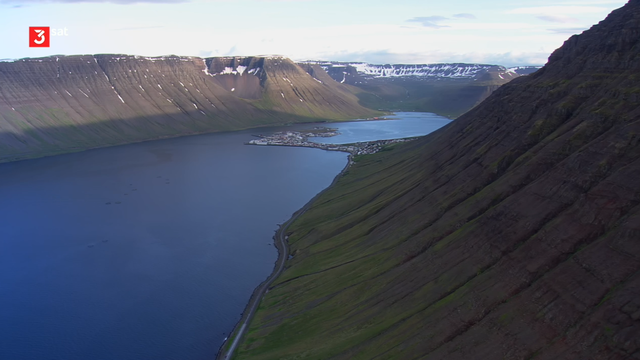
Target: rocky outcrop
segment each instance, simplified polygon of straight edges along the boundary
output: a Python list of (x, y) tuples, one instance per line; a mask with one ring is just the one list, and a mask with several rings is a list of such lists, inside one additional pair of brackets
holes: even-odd
[(12, 62), (0, 62), (0, 161), (5, 161), (100, 146), (196, 133), (237, 129), (298, 121), (345, 119), (368, 115), (373, 112), (359, 105), (356, 97), (335, 81), (319, 83), (293, 62), (283, 57), (207, 58), (169, 56), (152, 58), (124, 55), (78, 55), (16, 60)]
[(275, 359), (303, 357), (331, 359), (640, 359), (640, 106), (640, 0), (633, 0), (585, 33), (573, 37), (552, 54), (546, 67), (529, 76), (518, 78), (496, 90), (486, 101), (444, 128), (413, 143), (362, 158), (291, 227), (289, 237), (293, 258), (265, 297), (238, 355), (242, 359)]

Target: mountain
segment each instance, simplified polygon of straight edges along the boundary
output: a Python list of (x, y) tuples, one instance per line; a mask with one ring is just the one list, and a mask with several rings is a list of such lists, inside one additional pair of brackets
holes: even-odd
[(496, 65), (472, 64), (438, 64), (408, 65), (398, 64), (376, 65), (362, 63), (307, 61), (302, 63), (315, 72), (323, 70), (334, 80), (343, 84), (351, 85), (361, 91), (353, 91), (358, 94), (362, 104), (371, 108), (377, 108), (432, 112), (451, 117), (457, 117), (482, 101), (500, 86), (516, 78), (537, 71), (539, 67), (521, 67), (507, 68)]
[(632, 0), (586, 32), (567, 40), (542, 69), (501, 86), (484, 102), (445, 127), (416, 141), (391, 147), (377, 154), (362, 156), (287, 229), (290, 255), (284, 271), (267, 292), (236, 355), (238, 359), (640, 359), (640, 60), (640, 0)]
[(79, 56), (57, 56), (0, 62), (0, 162), (108, 145), (205, 132), (231, 130), (293, 122), (328, 120), (341, 120), (373, 115), (377, 113), (359, 105), (357, 97), (343, 85), (333, 81), (319, 83), (302, 68), (285, 57), (240, 57), (206, 58), (169, 56), (163, 57), (144, 57), (125, 55), (83, 55)]
[(469, 79), (474, 80), (493, 75), (497, 76), (505, 80), (510, 80), (531, 72), (526, 69), (537, 69), (534, 67), (523, 67), (508, 69), (502, 66), (494, 65), (472, 64), (455, 63), (449, 64), (432, 64), (414, 65), (398, 64), (376, 65), (365, 63), (323, 62), (317, 62), (334, 80), (350, 84), (357, 84), (369, 80), (383, 78), (411, 78), (434, 79)]

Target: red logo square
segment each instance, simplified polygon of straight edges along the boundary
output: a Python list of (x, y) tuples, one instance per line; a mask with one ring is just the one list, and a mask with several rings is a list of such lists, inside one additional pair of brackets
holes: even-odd
[(29, 47), (50, 47), (50, 27), (29, 27)]

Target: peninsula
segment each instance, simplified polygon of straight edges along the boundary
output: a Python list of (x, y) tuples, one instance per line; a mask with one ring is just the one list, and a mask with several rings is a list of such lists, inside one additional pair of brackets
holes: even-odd
[(268, 136), (260, 135), (254, 135), (261, 139), (253, 140), (246, 143), (248, 145), (281, 146), (308, 147), (331, 151), (338, 151), (347, 152), (353, 155), (365, 155), (375, 153), (379, 151), (386, 145), (405, 142), (417, 139), (416, 137), (359, 142), (343, 144), (334, 144), (320, 143), (309, 141), (309, 137), (331, 137), (339, 135), (338, 129), (317, 127), (309, 131), (305, 132), (292, 131), (278, 132)]

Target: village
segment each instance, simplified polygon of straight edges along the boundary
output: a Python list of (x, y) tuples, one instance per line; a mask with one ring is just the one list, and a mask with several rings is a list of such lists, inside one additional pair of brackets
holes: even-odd
[(359, 155), (372, 154), (380, 151), (383, 146), (390, 144), (413, 140), (416, 138), (405, 138), (360, 142), (345, 144), (328, 144), (309, 141), (310, 137), (330, 137), (340, 135), (336, 129), (317, 127), (312, 130), (307, 132), (290, 131), (284, 132), (279, 132), (268, 136), (260, 135), (253, 135), (261, 139), (252, 140), (245, 144), (251, 145), (308, 147), (331, 151), (338, 151), (347, 152), (353, 155)]

